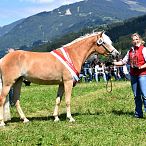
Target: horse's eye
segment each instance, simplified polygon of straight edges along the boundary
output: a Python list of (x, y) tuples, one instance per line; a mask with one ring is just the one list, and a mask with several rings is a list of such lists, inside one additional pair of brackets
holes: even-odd
[(103, 39), (101, 37), (98, 41), (97, 39), (97, 44), (100, 45), (103, 43)]

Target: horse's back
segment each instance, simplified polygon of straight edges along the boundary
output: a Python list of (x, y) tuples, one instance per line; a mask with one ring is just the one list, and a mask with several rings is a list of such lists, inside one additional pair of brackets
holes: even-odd
[(23, 63), (31, 64), (31, 63), (35, 62), (39, 63), (40, 61), (40, 63), (49, 61), (53, 61), (54, 63), (55, 59), (51, 54), (52, 53), (46, 52), (34, 52), (28, 51), (19, 50), (9, 53), (3, 57), (3, 64), (8, 63), (10, 64), (16, 62), (18, 63), (16, 64), (23, 65)]
[(36, 83), (49, 84), (55, 84), (61, 82), (62, 82), (63, 74), (66, 73), (66, 76), (64, 75), (66, 77), (71, 77), (64, 65), (56, 58), (50, 53), (43, 53), (26, 51), (18, 50), (19, 51), (15, 51), (8, 54), (3, 58), (3, 70), (5, 75), (7, 71), (7, 77), (10, 76), (14, 76), (14, 78), (18, 78), (18, 77), (22, 76), (31, 81)]

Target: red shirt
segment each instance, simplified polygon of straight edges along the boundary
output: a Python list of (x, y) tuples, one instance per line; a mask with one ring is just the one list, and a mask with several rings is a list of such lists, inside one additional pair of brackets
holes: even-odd
[(142, 44), (141, 46), (137, 47), (136, 45), (133, 50), (132, 47), (129, 52), (129, 56), (130, 66), (130, 74), (136, 76), (142, 75), (146, 75), (146, 68), (142, 69), (135, 68), (135, 67), (139, 67), (143, 65), (144, 63), (145, 65), (145, 60), (143, 55), (142, 52), (142, 51), (144, 47)]

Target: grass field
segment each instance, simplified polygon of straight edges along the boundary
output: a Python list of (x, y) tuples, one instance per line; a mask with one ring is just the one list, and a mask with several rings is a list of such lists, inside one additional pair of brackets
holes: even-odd
[(110, 93), (106, 92), (105, 83), (101, 82), (97, 84), (95, 82), (91, 83), (80, 83), (73, 89), (72, 96), (71, 108), (73, 117), (77, 120), (75, 121), (77, 122), (71, 123), (66, 119), (66, 111), (64, 97), (60, 109), (60, 122), (54, 123), (52, 115), (54, 109), (57, 86), (44, 86), (36, 85), (32, 84), (31, 86), (22, 88), (21, 101), (21, 105), (30, 122), (24, 125), (20, 120), (15, 108), (11, 106), (12, 120), (7, 123), (6, 127), (0, 129), (0, 146), (67, 146), (146, 146), (146, 112), (143, 119), (136, 119), (133, 117), (134, 107), (133, 95), (131, 91), (130, 84), (128, 81), (118, 81), (113, 83), (113, 91)]

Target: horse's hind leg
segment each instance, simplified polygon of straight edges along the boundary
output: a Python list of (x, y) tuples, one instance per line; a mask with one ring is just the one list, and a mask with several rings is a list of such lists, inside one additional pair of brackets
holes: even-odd
[(62, 84), (60, 84), (58, 90), (57, 94), (56, 103), (53, 115), (55, 118), (54, 122), (55, 120), (55, 122), (58, 121), (59, 121), (58, 114), (59, 116), (59, 108), (62, 98), (64, 91), (64, 85)]
[(71, 110), (70, 106), (71, 100), (71, 96), (73, 84), (73, 83), (72, 79), (71, 81), (66, 81), (64, 82), (65, 96), (66, 107), (67, 113), (67, 118), (69, 118), (70, 122), (74, 122), (75, 120), (71, 115)]
[(23, 121), (25, 123), (29, 121), (26, 117), (22, 110), (21, 106), (20, 105), (20, 99), (19, 101), (21, 89), (23, 79), (21, 78), (17, 80), (13, 87), (13, 92), (14, 90), (13, 95), (14, 93), (13, 97), (13, 101), (15, 104), (17, 111), (20, 116), (20, 117)]
[[(11, 120), (10, 107), (9, 100), (9, 96), (6, 96), (6, 100), (3, 106), (3, 115), (4, 121), (8, 121)], [(2, 81), (0, 77), (0, 94), (2, 91)]]
[(0, 127), (5, 125), (4, 120), (4, 106), (6, 98), (6, 96), (7, 96), (11, 86), (9, 85), (7, 86), (3, 86), (0, 97)]
[(6, 97), (6, 101), (5, 101), (3, 109), (4, 109), (3, 113), (4, 112), (3, 116), (4, 114), (4, 120), (5, 122), (11, 120), (10, 106), (9, 98), (8, 94)]

